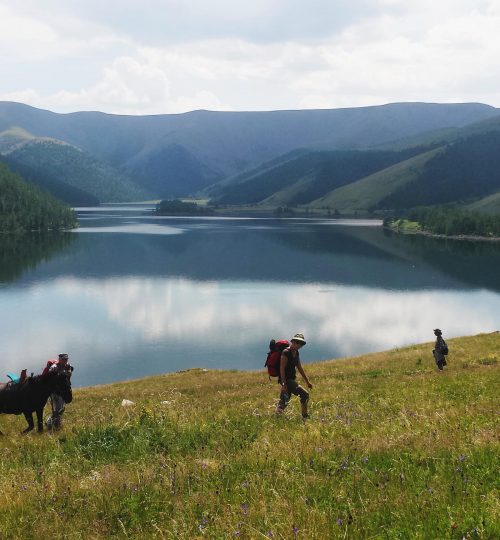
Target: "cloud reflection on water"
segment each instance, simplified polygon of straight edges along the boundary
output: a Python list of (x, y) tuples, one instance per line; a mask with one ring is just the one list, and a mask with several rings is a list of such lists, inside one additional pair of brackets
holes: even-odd
[[(498, 295), (484, 290), (453, 292), (431, 290), (413, 291), (392, 291), (358, 286), (313, 284), (218, 281), (199, 282), (183, 278), (158, 278), (125, 277), (104, 279), (60, 278), (39, 288), (35, 286), (24, 290), (22, 302), (14, 296), (0, 316), (3, 333), (3, 358), (0, 362), (1, 369), (17, 369), (20, 355), (32, 370), (46, 359), (64, 350), (75, 353), (83, 370), (99, 366), (101, 357), (120, 359), (135, 358), (147, 368), (143, 355), (146, 348), (149, 355), (158, 355), (156, 366), (167, 350), (173, 367), (184, 360), (174, 356), (185, 353), (187, 348), (199, 349), (211, 367), (226, 367), (231, 354), (235, 357), (238, 350), (245, 351), (241, 356), (241, 364), (232, 367), (247, 369), (260, 367), (262, 354), (270, 337), (287, 337), (297, 331), (304, 332), (309, 343), (303, 354), (307, 361), (343, 356), (396, 347), (432, 339), (432, 327), (441, 326), (446, 337), (492, 331), (499, 328)], [(17, 321), (37, 320), (37, 326), (19, 325)], [(127, 375), (142, 376), (141, 370)], [(58, 310), (50, 309), (57, 304)], [(126, 370), (135, 369), (127, 365)]]

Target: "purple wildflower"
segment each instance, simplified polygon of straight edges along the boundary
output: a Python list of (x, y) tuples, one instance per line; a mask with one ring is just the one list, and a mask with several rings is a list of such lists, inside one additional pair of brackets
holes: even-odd
[(337, 521), (337, 523), (340, 527), (343, 523), (343, 522), (341, 518), (340, 517)]

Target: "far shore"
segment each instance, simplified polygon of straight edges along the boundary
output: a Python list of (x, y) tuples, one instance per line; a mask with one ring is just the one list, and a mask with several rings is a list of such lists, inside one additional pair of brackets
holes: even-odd
[(388, 226), (384, 226), (384, 228), (391, 231), (399, 234), (414, 235), (418, 235), (433, 238), (454, 240), (469, 241), (490, 241), (495, 242), (500, 241), (500, 237), (489, 236), (487, 237), (483, 236), (467, 235), (448, 235), (432, 233), (428, 231), (415, 229), (406, 229), (403, 227)]

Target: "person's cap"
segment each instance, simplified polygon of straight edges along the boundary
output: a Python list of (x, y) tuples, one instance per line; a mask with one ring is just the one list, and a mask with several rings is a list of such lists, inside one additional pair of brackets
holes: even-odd
[(62, 353), (58, 355), (59, 359), (64, 360), (68, 360), (69, 357), (68, 354), (64, 353)]
[(295, 341), (301, 343), (305, 345), (306, 343), (304, 336), (302, 333), (296, 333), (291, 339), (291, 341)]
[(434, 329), (434, 333), (437, 333), (442, 334), (442, 331), (439, 329)]

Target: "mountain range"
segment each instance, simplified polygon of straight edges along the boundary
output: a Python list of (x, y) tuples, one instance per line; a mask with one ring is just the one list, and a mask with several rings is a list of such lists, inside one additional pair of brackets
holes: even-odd
[[(219, 204), (253, 204), (265, 208), (300, 204), (313, 208), (334, 208), (341, 211), (372, 210), (411, 205), (417, 198), (418, 186), (422, 186), (422, 203), (427, 204), (435, 194), (433, 187), (437, 181), (439, 195), (435, 202), (449, 202), (447, 193), (457, 193), (457, 200), (485, 211), (496, 211), (498, 203), (497, 163), (494, 159), (500, 127), (500, 110), (479, 103), (457, 104), (399, 103), (378, 106), (343, 109), (259, 112), (225, 112), (195, 111), (178, 115), (123, 116), (92, 112), (60, 114), (34, 108), (20, 103), (0, 102), (0, 157), (8, 166), (48, 191), (71, 204), (182, 197), (197, 193), (211, 198)], [(453, 170), (458, 158), (467, 155), (470, 149), (471, 159)], [(487, 163), (479, 175), (477, 162)]]

